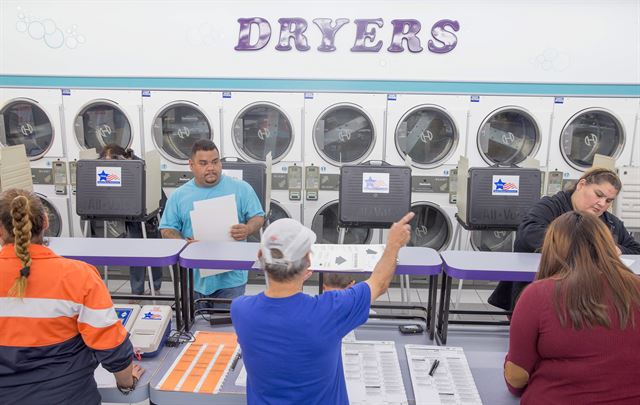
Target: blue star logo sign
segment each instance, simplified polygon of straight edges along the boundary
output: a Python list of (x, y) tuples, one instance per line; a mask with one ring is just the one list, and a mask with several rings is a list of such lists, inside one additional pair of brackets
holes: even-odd
[(106, 182), (107, 180), (108, 172), (107, 174), (104, 170), (100, 173), (98, 173), (100, 183), (101, 182)]
[(504, 185), (507, 184), (500, 179), (498, 181), (494, 183), (496, 187), (496, 190), (504, 190)]
[(152, 319), (153, 317), (153, 313), (151, 312), (149, 312), (144, 314), (144, 319)]
[(369, 177), (369, 178), (365, 180), (366, 184), (366, 186), (368, 189), (372, 189), (376, 186), (375, 185), (376, 180), (371, 177)]

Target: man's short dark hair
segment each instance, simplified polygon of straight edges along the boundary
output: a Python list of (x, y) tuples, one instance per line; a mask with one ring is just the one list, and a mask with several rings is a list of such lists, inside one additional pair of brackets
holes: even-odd
[(202, 139), (195, 142), (192, 147), (191, 154), (191, 158), (193, 158), (198, 151), (212, 151), (214, 150), (219, 151), (218, 147), (216, 145), (213, 141), (204, 139)]
[(340, 289), (346, 289), (351, 283), (355, 281), (351, 274), (339, 273), (332, 273), (328, 272), (323, 275), (323, 284), (328, 287)]

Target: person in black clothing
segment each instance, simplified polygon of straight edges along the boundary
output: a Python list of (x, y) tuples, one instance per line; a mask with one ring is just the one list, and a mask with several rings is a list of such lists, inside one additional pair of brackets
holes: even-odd
[[(126, 149), (117, 144), (107, 144), (103, 149), (99, 157), (100, 159), (113, 160), (125, 159), (130, 160), (134, 159), (141, 160), (131, 149)], [(143, 295), (146, 271), (146, 267), (138, 266), (130, 266), (130, 278), (131, 292), (135, 295)], [(125, 237), (130, 238), (143, 238), (142, 226), (140, 222), (125, 221)], [(146, 222), (147, 238), (160, 238), (160, 234), (158, 228), (158, 217), (153, 217)], [(153, 287), (157, 295), (159, 294), (162, 281), (162, 267), (152, 267)], [(159, 216), (161, 215), (167, 200), (166, 194), (162, 191), (161, 195)]]
[[(544, 197), (529, 210), (518, 228), (514, 245), (514, 252), (537, 252), (541, 249), (547, 227), (556, 218), (563, 214), (572, 210), (591, 213), (599, 217), (610, 230), (617, 245), (618, 254), (640, 254), (640, 245), (627, 230), (621, 220), (607, 211), (617, 196), (622, 186), (621, 182), (616, 173), (610, 170), (601, 168), (596, 168), (586, 172), (570, 190), (560, 192), (550, 197)], [(524, 282), (507, 282), (501, 281), (488, 300), (490, 304), (508, 311), (513, 310), (516, 301), (521, 292), (530, 283)]]

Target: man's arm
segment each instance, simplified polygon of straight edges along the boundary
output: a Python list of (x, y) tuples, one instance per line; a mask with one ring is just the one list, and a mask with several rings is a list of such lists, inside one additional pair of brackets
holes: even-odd
[(410, 239), (411, 235), (411, 228), (409, 223), (414, 216), (414, 212), (409, 212), (400, 220), (391, 226), (387, 240), (385, 249), (381, 258), (376, 265), (370, 277), (365, 282), (369, 285), (371, 292), (371, 303), (373, 304), (377, 298), (387, 291), (396, 269), (398, 252)]
[(232, 226), (230, 231), (230, 235), (236, 240), (240, 241), (246, 239), (250, 235), (254, 233), (260, 229), (264, 223), (264, 216), (254, 216), (248, 220), (246, 224), (237, 224)]
[(162, 238), (167, 239), (185, 239), (183, 235), (178, 230), (170, 228), (164, 228), (160, 230)]
[(634, 238), (624, 225), (622, 221), (618, 220), (618, 234), (616, 239), (619, 246), (618, 248), (621, 254), (640, 254), (640, 243), (634, 239)]

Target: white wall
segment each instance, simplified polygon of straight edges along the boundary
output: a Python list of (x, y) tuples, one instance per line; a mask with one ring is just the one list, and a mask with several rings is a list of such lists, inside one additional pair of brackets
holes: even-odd
[[(559, 2), (545, 0), (529, 1), (268, 1), (69, 1), (5, 1), (0, 2), (0, 75), (140, 77), (179, 77), (398, 80), (473, 82), (636, 84), (640, 82), (640, 13), (637, 0), (617, 1), (568, 0)], [(269, 20), (272, 30), (270, 42), (259, 51), (235, 51), (239, 34), (238, 18), (261, 17)], [(307, 35), (310, 51), (275, 51), (279, 34), (278, 17), (301, 17), (308, 22)], [(416, 53), (405, 52), (393, 53), (386, 50), (391, 44), (393, 19), (416, 19), (423, 26), (418, 36), (424, 51)], [(380, 52), (357, 53), (349, 51), (354, 44), (357, 18), (381, 18), (385, 24), (378, 30), (375, 41), (383, 40)], [(432, 25), (443, 19), (456, 20), (460, 27), (455, 48), (448, 53), (438, 54), (426, 50)], [(336, 52), (319, 52), (321, 33), (311, 20), (320, 17), (351, 20), (336, 35)]]

